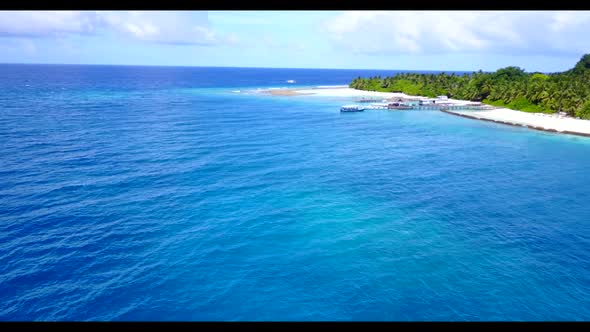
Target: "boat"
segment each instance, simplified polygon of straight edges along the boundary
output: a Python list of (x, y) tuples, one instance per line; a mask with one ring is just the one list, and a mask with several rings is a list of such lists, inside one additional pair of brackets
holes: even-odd
[(288, 81), (286, 82), (292, 84), (297, 82), (294, 80), (286, 80)]
[(341, 107), (341, 112), (361, 112), (365, 110), (365, 108), (361, 106), (357, 105), (345, 105)]

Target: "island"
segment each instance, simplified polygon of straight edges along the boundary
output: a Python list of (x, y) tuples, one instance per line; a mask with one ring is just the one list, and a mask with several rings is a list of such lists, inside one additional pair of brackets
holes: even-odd
[(349, 86), (354, 89), (371, 91), (388, 92), (399, 92), (409, 95), (416, 95), (430, 97), (445, 95), (449, 98), (481, 102), (488, 104), (531, 113), (559, 114), (580, 119), (590, 119), (590, 54), (585, 54), (573, 68), (567, 71), (558, 73), (542, 73), (538, 72), (528, 73), (523, 69), (515, 66), (507, 67), (489, 73), (480, 71), (469, 74), (460, 75), (443, 73), (437, 74), (402, 73), (397, 75), (383, 78), (379, 77), (357, 78), (352, 81)]

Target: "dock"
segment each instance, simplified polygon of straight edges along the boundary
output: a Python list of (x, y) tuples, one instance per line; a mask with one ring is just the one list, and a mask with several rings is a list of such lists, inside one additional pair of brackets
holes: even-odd
[(395, 110), (420, 111), (439, 111), (443, 110), (460, 111), (481, 111), (497, 109), (498, 107), (493, 106), (489, 105), (477, 104), (478, 105), (470, 104), (459, 105), (447, 104), (444, 105), (440, 104), (416, 105), (411, 106), (390, 104), (386, 109)]
[(376, 110), (421, 111), (483, 111), (497, 109), (498, 107), (485, 104), (477, 103), (455, 104), (446, 102), (438, 103), (416, 103), (407, 101), (405, 102), (373, 102), (366, 106), (354, 105), (346, 105), (342, 107), (349, 111), (353, 108), (367, 110)]
[(416, 106), (412, 107), (412, 110), (425, 111), (439, 111), (443, 110), (460, 111), (480, 111), (491, 110), (499, 108), (494, 106), (488, 105), (470, 105), (424, 105)]

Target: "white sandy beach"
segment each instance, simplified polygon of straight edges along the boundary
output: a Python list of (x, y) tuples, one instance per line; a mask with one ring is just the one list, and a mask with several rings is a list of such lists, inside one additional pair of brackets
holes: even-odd
[[(477, 119), (495, 121), (501, 123), (530, 127), (535, 129), (562, 132), (573, 134), (590, 135), (590, 120), (582, 120), (569, 117), (563, 117), (552, 114), (530, 113), (504, 108), (481, 111), (446, 111), (450, 113)], [(283, 95), (298, 95), (334, 97), (367, 97), (388, 99), (391, 98), (426, 98), (424, 97), (407, 95), (403, 93), (382, 92), (358, 90), (343, 86), (341, 87), (323, 87), (304, 89), (285, 89), (268, 91), (272, 94)], [(464, 100), (450, 99), (444, 102), (458, 105), (472, 103), (472, 102)]]
[(535, 129), (582, 134), (590, 135), (590, 120), (584, 120), (568, 117), (563, 117), (552, 114), (530, 113), (501, 108), (487, 111), (448, 111), (451, 113), (462, 115), (478, 119), (482, 119), (520, 126), (534, 127)]
[(299, 89), (293, 90), (298, 94), (304, 94), (320, 96), (327, 97), (376, 97), (386, 99), (384, 98), (407, 97), (411, 97), (403, 93), (383, 92), (358, 90), (347, 87), (332, 87), (328, 88), (321, 88), (303, 89)]

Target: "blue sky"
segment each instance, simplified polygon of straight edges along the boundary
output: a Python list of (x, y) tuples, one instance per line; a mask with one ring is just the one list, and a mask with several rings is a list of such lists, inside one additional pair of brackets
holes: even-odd
[(267, 67), (304, 68), (404, 69), (409, 70), (492, 70), (511, 65), (519, 66), (528, 71), (560, 71), (568, 69), (585, 53), (590, 53), (590, 11), (485, 11), (208, 11), (0, 11), (0, 62), (9, 63), (129, 64), (134, 65)]

